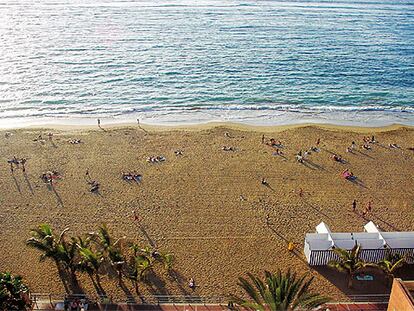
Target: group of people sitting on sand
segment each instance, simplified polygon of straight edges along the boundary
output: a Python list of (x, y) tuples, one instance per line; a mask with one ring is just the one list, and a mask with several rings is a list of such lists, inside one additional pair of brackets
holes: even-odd
[(13, 169), (18, 169), (20, 166), (21, 164), (22, 170), (24, 173), (25, 171), (25, 165), (27, 161), (27, 159), (25, 158), (20, 158), (20, 159), (15, 156), (11, 159), (10, 159), (6, 161), (10, 164), (10, 169), (12, 173), (15, 170)]
[(51, 184), (55, 181), (62, 178), (62, 176), (56, 171), (48, 171), (44, 173), (43, 173), (40, 178), (45, 183)]
[(150, 163), (158, 163), (166, 161), (166, 158), (165, 157), (161, 155), (161, 156), (148, 157), (146, 161)]
[(302, 163), (304, 162), (305, 158), (302, 152), (302, 150), (301, 150), (296, 154), (296, 158), (297, 162)]
[(365, 137), (365, 135), (363, 139), (364, 144), (361, 146), (366, 150), (371, 150), (372, 148), (370, 144), (373, 144), (378, 142), (376, 141), (374, 136), (371, 137), (371, 138), (368, 136)]
[(350, 146), (346, 148), (346, 152), (349, 153), (353, 153), (354, 151), (357, 147), (356, 143), (354, 142), (356, 141), (352, 141), (351, 145)]
[[(43, 137), (41, 133), (37, 138), (33, 139), (33, 141), (37, 142), (41, 142), (39, 143), (44, 144), (46, 141)], [(53, 140), (53, 133), (49, 132), (47, 135), (50, 142), (51, 141)]]
[(302, 163), (304, 162), (311, 153), (311, 151), (304, 151), (304, 153), (301, 149), (296, 155), (296, 158), (297, 162)]
[(135, 172), (123, 172), (122, 175), (122, 179), (125, 181), (134, 181), (138, 183), (141, 182), (142, 178), (142, 175)]

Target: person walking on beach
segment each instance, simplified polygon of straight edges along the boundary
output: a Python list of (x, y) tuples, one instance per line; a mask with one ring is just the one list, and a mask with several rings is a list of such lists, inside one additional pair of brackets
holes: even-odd
[(194, 279), (192, 277), (189, 282), (189, 287), (194, 291), (196, 286), (195, 283)]
[(265, 221), (266, 225), (269, 226), (270, 224), (270, 215), (268, 214), (266, 214)]
[(98, 127), (101, 128), (101, 123), (100, 119), (97, 119)]
[(357, 203), (355, 199), (354, 198), (352, 205), (353, 212), (356, 212)]
[(25, 172), (26, 170), (25, 165), (27, 161), (27, 159), (26, 158), (22, 158), (20, 161), (22, 165), (22, 171)]
[(367, 205), (367, 210), (370, 214), (372, 210), (372, 201), (369, 201)]
[(135, 223), (136, 221), (139, 225), (140, 221), (140, 218), (134, 209), (133, 214)]
[(262, 136), (261, 143), (264, 144), (265, 142), (265, 135), (263, 134)]
[(366, 207), (362, 213), (362, 216), (365, 217), (367, 213), (367, 210)]

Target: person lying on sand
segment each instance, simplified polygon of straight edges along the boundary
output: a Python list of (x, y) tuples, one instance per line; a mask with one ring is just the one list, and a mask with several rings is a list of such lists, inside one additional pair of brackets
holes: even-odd
[(388, 147), (395, 149), (400, 149), (401, 147), (399, 145), (392, 143), (388, 145), (390, 146)]
[(364, 148), (366, 150), (371, 150), (371, 145), (370, 147), (368, 143), (365, 144), (361, 147)]
[(276, 141), (273, 137), (272, 139), (271, 137), (270, 142), (268, 142), (265, 144), (272, 147), (283, 148), (283, 145), (281, 141), (277, 141), (276, 143)]
[(81, 139), (70, 139), (68, 142), (71, 144), (81, 144), (82, 143)]
[(224, 151), (236, 151), (234, 147), (223, 146), (222, 149)]
[(178, 156), (183, 155), (183, 152), (181, 150), (177, 150), (173, 152), (176, 154), (174, 155)]
[(46, 143), (45, 142), (45, 140), (43, 138), (41, 134), (36, 138), (32, 140), (36, 142), (40, 142), (42, 144)]
[(142, 179), (142, 175), (134, 172), (123, 172), (122, 175), (122, 179), (125, 181), (133, 181), (140, 182)]
[(350, 169), (345, 169), (341, 174), (343, 178), (344, 178), (348, 180), (355, 180), (356, 178), (353, 173), (348, 170)]
[(337, 162), (344, 163), (345, 163), (345, 160), (340, 156), (336, 154), (335, 153), (332, 157), (333, 160)]
[(156, 156), (154, 157), (149, 157), (147, 158), (147, 162), (152, 163), (156, 163), (163, 162), (167, 159), (163, 156)]
[(302, 152), (303, 151), (299, 151), (297, 155), (296, 154), (296, 158), (299, 163), (303, 163), (304, 157), (303, 159)]

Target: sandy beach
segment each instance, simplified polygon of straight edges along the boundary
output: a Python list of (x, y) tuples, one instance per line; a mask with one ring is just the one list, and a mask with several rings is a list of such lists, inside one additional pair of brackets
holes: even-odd
[[(130, 125), (121, 127), (113, 126), (102, 129), (58, 127), (52, 129), (30, 128), (0, 132), (0, 271), (9, 270), (25, 277), (33, 292), (65, 293), (52, 261), (39, 262), (39, 252), (24, 246), (31, 229), (41, 223), (50, 223), (57, 233), (69, 226), (71, 235), (83, 234), (97, 229), (100, 224), (106, 223), (116, 237), (126, 236), (128, 241), (139, 241), (143, 246), (153, 242), (159, 249), (175, 253), (175, 267), (183, 283), (179, 285), (160, 271), (154, 286), (143, 286), (143, 293), (173, 294), (180, 295), (187, 293), (189, 279), (194, 278), (198, 286), (194, 294), (204, 296), (222, 296), (240, 292), (236, 279), (248, 272), (255, 273), (289, 267), (301, 273), (309, 271), (315, 278), (315, 286), (320, 292), (338, 300), (346, 299), (339, 286), (307, 265), (302, 251), (305, 233), (315, 231), (315, 226), (324, 221), (335, 232), (361, 231), (370, 219), (386, 231), (414, 231), (414, 198), (414, 151), (406, 149), (414, 146), (414, 129), (397, 125), (386, 128), (358, 128), (310, 125), (279, 127), (250, 127), (232, 124), (211, 124), (201, 126), (173, 128)], [(126, 296), (114, 280), (103, 276), (103, 286), (108, 294), (122, 300)], [(40, 178), (42, 172), (56, 170), (64, 177), (55, 183), (55, 191), (51, 191)], [(298, 151), (306, 151), (320, 138), (319, 152), (312, 152), (305, 166), (294, 159)], [(27, 158), (26, 175), (19, 168), (12, 174), (7, 160), (13, 157)], [(135, 171), (142, 175), (142, 182), (138, 184), (123, 181), (120, 174), (126, 171)], [(282, 155), (272, 155), (277, 149), (261, 143), (263, 133), (267, 141), (272, 138), (283, 143)], [(101, 184), (99, 195), (91, 193), (85, 178), (86, 171)], [(347, 167), (357, 176), (360, 183), (352, 183), (339, 176)], [(375, 135), (376, 142), (370, 151), (360, 148), (366, 135)], [(88, 278), (81, 275), (81, 283), (87, 293), (94, 294), (93, 287)], [(166, 161), (159, 163), (147, 163), (147, 156), (165, 156)], [(373, 212), (364, 218), (362, 213), (369, 201), (373, 202)], [(344, 152), (353, 140), (359, 146), (353, 154)], [(141, 218), (144, 231), (139, 228), (132, 215), (134, 210)], [(345, 165), (332, 160), (332, 154), (340, 154), (346, 161)], [(296, 250), (292, 253), (287, 250), (287, 242), (295, 242)], [(356, 214), (351, 210), (354, 198), (358, 202)], [(81, 139), (81, 144), (70, 144), (69, 139)], [(261, 178), (266, 178), (268, 186), (261, 185)], [(396, 144), (402, 148), (390, 148), (388, 144)], [(45, 141), (34, 141), (40, 134)], [(223, 146), (232, 147), (230, 151), (221, 150)], [(48, 139), (48, 132), (53, 132), (53, 140)], [(174, 154), (179, 149), (183, 155)]]

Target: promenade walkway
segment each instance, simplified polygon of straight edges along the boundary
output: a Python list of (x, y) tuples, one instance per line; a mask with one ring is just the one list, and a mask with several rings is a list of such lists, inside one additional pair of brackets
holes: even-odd
[[(152, 305), (147, 305), (117, 304), (105, 304), (103, 305), (91, 306), (87, 311), (220, 311), (229, 310), (226, 305), (210, 304), (203, 305), (193, 304), (174, 304)], [(387, 303), (331, 303), (318, 310), (335, 311), (387, 311)], [(33, 311), (48, 311), (57, 310), (56, 305), (52, 305), (48, 302), (38, 302)]]

